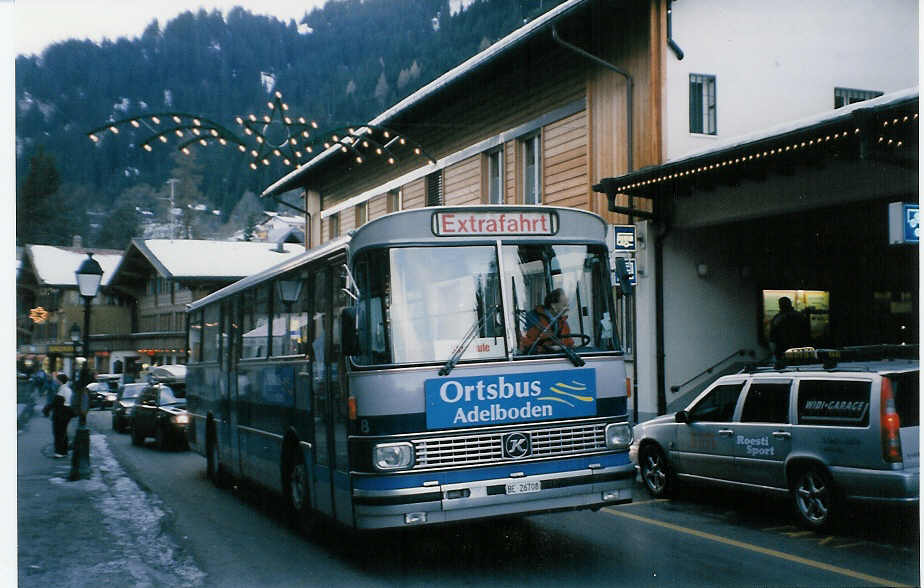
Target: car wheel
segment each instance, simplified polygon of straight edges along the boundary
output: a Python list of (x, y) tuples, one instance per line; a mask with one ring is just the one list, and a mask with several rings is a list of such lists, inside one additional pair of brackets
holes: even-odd
[(133, 422), (131, 425), (131, 440), (133, 445), (140, 446), (144, 444), (145, 436), (141, 435), (134, 424)]
[(296, 523), (300, 531), (307, 534), (311, 531), (314, 521), (310, 500), (310, 480), (307, 467), (303, 458), (298, 450), (290, 449), (284, 465), (284, 476), (283, 480), (288, 508), (291, 514), (291, 520)]
[(836, 499), (831, 478), (823, 468), (813, 465), (802, 470), (795, 475), (792, 491), (793, 503), (800, 523), (809, 528), (816, 530), (826, 528), (831, 524), (836, 505)]
[(659, 447), (652, 445), (646, 445), (640, 450), (639, 457), (640, 473), (648, 491), (654, 498), (662, 498), (670, 495), (674, 483), (672, 471), (663, 452)]

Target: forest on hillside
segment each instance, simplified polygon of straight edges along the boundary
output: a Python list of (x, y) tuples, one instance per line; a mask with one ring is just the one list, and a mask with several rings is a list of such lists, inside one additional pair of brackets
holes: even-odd
[(185, 237), (216, 238), (226, 229), (240, 229), (257, 210), (274, 207), (254, 196), (288, 171), (278, 163), (253, 171), (235, 150), (210, 145), (183, 157), (172, 146), (147, 152), (139, 148), (147, 129), (129, 130), (92, 143), (86, 133), (108, 123), (157, 112), (191, 113), (231, 127), (239, 114), (264, 112), (277, 91), (283, 96), (291, 112), (317, 122), (321, 131), (364, 122), (563, 0), (475, 0), (451, 7), (449, 0), (332, 0), (295, 21), (284, 22), (237, 7), (223, 14), (217, 11), (186, 12), (167, 22), (152, 21), (140, 37), (95, 43), (87, 40), (70, 40), (49, 46), (41, 55), (20, 55), (15, 61), (17, 243), (70, 244), (73, 235), (82, 235), (86, 246), (122, 249), (148, 218), (166, 218), (172, 190), (174, 208), (184, 211)]

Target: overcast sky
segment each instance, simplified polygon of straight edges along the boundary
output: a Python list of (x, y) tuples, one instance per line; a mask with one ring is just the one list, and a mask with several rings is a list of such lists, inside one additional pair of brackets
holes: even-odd
[(196, 12), (200, 7), (210, 11), (217, 8), (225, 14), (235, 6), (241, 6), (253, 13), (273, 16), (285, 22), (293, 18), (297, 23), (304, 14), (316, 7), (322, 7), (327, 0), (15, 0), (13, 4), (14, 50), (16, 54), (38, 54), (50, 44), (72, 38), (87, 39), (99, 42), (104, 38), (115, 40), (120, 37), (132, 38), (138, 37), (152, 20), (157, 19), (161, 27), (180, 13), (187, 11)]

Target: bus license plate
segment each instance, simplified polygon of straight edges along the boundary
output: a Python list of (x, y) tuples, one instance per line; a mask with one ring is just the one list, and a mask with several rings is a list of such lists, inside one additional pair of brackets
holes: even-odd
[(538, 481), (532, 481), (528, 482), (524, 482), (506, 483), (506, 495), (540, 492), (541, 488), (541, 483)]

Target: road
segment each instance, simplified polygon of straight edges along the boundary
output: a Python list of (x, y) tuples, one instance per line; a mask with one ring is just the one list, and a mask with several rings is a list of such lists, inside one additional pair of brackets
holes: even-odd
[(816, 534), (794, 526), (787, 501), (753, 494), (707, 489), (688, 488), (671, 500), (651, 500), (640, 486), (633, 503), (592, 512), (559, 513), (504, 520), (363, 534), (325, 524), (310, 537), (304, 537), (289, 526), (280, 499), (241, 486), (217, 490), (205, 477), (205, 459), (191, 452), (159, 452), (151, 446), (133, 447), (128, 435), (112, 433), (107, 412), (92, 412), (88, 421), (95, 432), (104, 433), (113, 454), (142, 488), (157, 495), (169, 515), (165, 525), (205, 574), (205, 586), (288, 586), (325, 584), (359, 586), (506, 585), (703, 585), (770, 586), (920, 585), (918, 512), (856, 510), (830, 534)]

